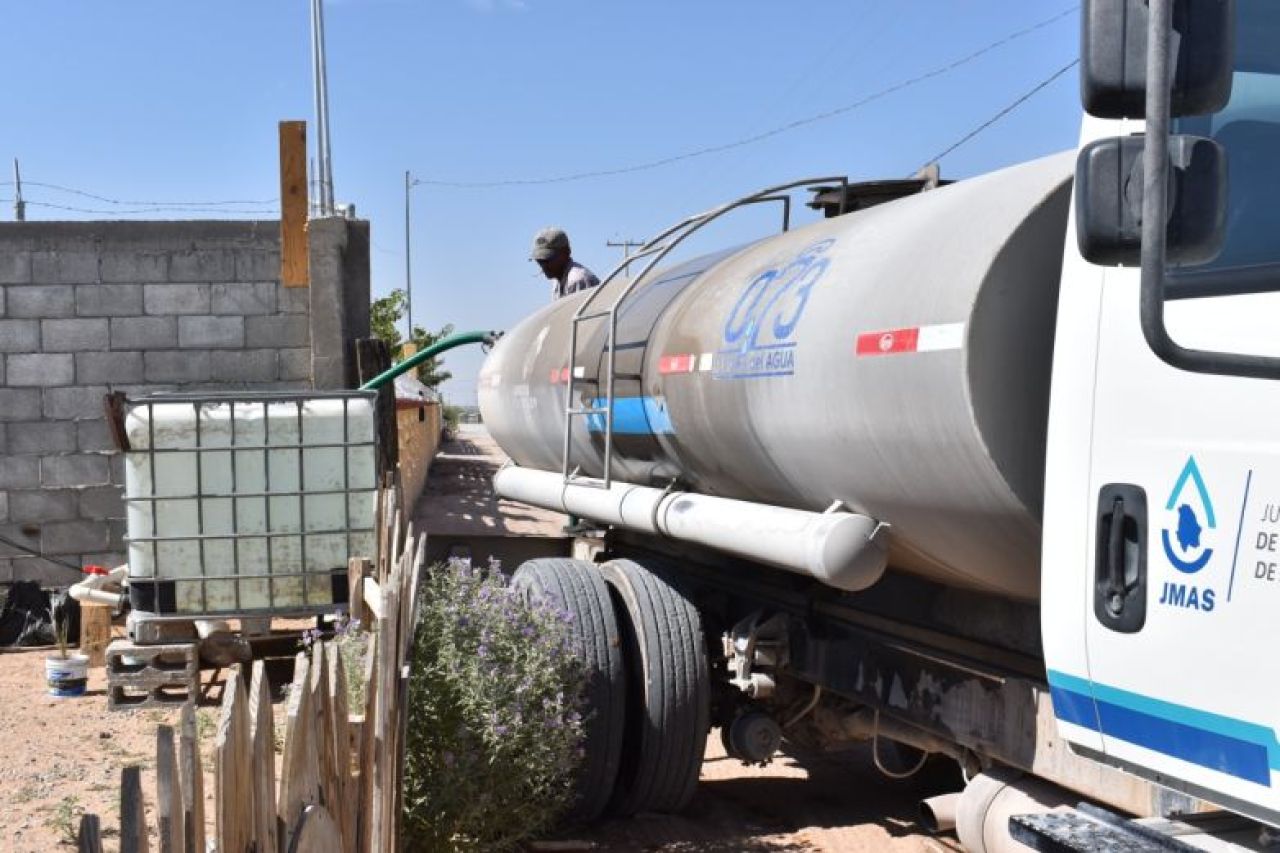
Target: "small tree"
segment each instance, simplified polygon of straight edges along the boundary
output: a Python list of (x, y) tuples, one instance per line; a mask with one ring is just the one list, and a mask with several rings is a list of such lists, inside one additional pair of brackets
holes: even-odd
[[(404, 290), (396, 289), (386, 296), (375, 300), (371, 304), (371, 329), (374, 335), (386, 342), (392, 351), (393, 358), (397, 361), (403, 360), (404, 340), (397, 325), (406, 313), (407, 298)], [(443, 359), (432, 357), (415, 368), (415, 375), (425, 385), (434, 389), (452, 377), (451, 373), (443, 369)], [(454, 328), (450, 323), (436, 332), (429, 332), (417, 324), (413, 328), (410, 340), (419, 352), (452, 334)]]

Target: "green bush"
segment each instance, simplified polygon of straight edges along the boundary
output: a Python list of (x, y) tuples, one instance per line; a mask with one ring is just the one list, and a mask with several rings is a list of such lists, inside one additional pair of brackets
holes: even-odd
[(413, 851), (503, 851), (550, 828), (571, 802), (573, 773), (582, 756), (583, 731), (580, 710), (585, 675), (572, 650), (568, 629), (571, 616), (540, 603), (527, 603), (493, 566), (487, 572), (456, 561), (432, 570), (423, 580), (420, 620), (415, 639), (409, 692), (407, 748), (404, 787), (406, 849)]

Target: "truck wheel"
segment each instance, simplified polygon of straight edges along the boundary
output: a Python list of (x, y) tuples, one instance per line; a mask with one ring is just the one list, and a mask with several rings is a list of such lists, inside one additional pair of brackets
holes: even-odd
[(602, 813), (612, 794), (619, 766), (624, 734), (627, 684), (620, 631), (607, 586), (592, 563), (564, 558), (540, 558), (524, 562), (513, 575), (512, 586), (528, 597), (547, 601), (572, 614), (571, 632), (578, 656), (585, 666), (587, 682), (583, 710), (585, 755), (577, 777), (574, 803), (567, 816), (570, 821), (590, 822)]
[(710, 687), (707, 656), (698, 612), (686, 598), (645, 568), (629, 560), (613, 560), (599, 567), (613, 594), (623, 632), (630, 689), (628, 696), (627, 737), (610, 811), (623, 816), (645, 811), (676, 812), (688, 804), (696, 789), (708, 731)]

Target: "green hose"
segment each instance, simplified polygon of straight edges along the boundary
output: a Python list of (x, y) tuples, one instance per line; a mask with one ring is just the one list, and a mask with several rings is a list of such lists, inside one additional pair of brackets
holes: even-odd
[(490, 346), (501, 336), (501, 332), (487, 331), (471, 331), (455, 334), (441, 340), (388, 369), (360, 386), (360, 390), (374, 390), (391, 381), (401, 374), (442, 353), (459, 346), (477, 343)]

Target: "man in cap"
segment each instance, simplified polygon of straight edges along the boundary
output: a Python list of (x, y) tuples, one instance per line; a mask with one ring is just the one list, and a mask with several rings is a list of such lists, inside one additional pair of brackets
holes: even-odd
[(535, 236), (530, 256), (539, 266), (546, 278), (553, 281), (552, 295), (555, 300), (572, 293), (598, 286), (600, 282), (594, 273), (572, 259), (569, 239), (564, 229), (549, 227), (540, 231)]

